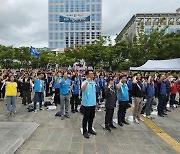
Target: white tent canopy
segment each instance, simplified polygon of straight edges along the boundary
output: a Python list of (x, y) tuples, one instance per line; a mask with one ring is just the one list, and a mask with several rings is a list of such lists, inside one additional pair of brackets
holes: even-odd
[(144, 71), (167, 71), (169, 70), (180, 71), (180, 58), (176, 58), (178, 59), (162, 60), (149, 60), (143, 65), (139, 67), (130, 67), (130, 70), (135, 71), (139, 71), (137, 70)]

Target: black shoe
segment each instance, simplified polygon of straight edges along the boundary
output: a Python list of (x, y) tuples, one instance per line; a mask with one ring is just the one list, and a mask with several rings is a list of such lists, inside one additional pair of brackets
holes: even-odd
[(167, 115), (167, 114), (163, 112), (162, 115)]
[(109, 125), (110, 128), (115, 129), (117, 128), (113, 125)]
[(75, 111), (73, 110), (70, 112), (75, 113)]
[(75, 112), (79, 112), (76, 108), (75, 111)]
[(70, 116), (69, 115), (65, 115), (66, 118), (70, 118)]
[(83, 134), (84, 137), (88, 139), (89, 139), (89, 134), (87, 132)]
[(167, 109), (166, 110), (167, 112), (171, 112), (171, 110)]
[(92, 130), (87, 132), (93, 135), (97, 135), (98, 134), (94, 131)]
[(129, 123), (125, 121), (121, 122), (127, 125), (129, 125)]
[(111, 131), (110, 127), (106, 126), (105, 129), (110, 132), (111, 132)]
[(165, 116), (162, 114), (158, 114), (158, 116), (163, 117)]
[(117, 124), (120, 126), (123, 126), (123, 123), (121, 122)]

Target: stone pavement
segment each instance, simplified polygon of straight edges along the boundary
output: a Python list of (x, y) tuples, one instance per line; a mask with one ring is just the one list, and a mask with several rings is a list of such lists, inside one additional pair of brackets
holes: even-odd
[(29, 122), (0, 122), (0, 154), (7, 154), (14, 153), (21, 145), (34, 131), (39, 125), (37, 123)]
[[(72, 154), (119, 154), (123, 153), (132, 154), (130, 153), (139, 154), (149, 153), (152, 154), (176, 154), (177, 152), (168, 144), (164, 141), (151, 130), (141, 121), (139, 125), (131, 122), (129, 126), (122, 126), (124, 127), (117, 126), (117, 130), (112, 130), (112, 132), (106, 132), (101, 126), (104, 120), (105, 111), (97, 112), (96, 115), (94, 126), (97, 132), (97, 136), (90, 136), (90, 139), (86, 139), (81, 135), (80, 131), (82, 116), (80, 113), (70, 113), (71, 118), (62, 121), (59, 117), (54, 116), (58, 110), (49, 110), (39, 111), (36, 113), (30, 113), (26, 111), (26, 107), (21, 105), (20, 99), (18, 97), (17, 110), (17, 114), (14, 116), (8, 116), (4, 115), (5, 103), (0, 101), (0, 120), (5, 122), (9, 121), (14, 122), (35, 122), (41, 124), (34, 132), (15, 153), (16, 154)], [(154, 121), (157, 125), (163, 129), (167, 130), (167, 133), (179, 141), (179, 137), (180, 119), (176, 117), (180, 117), (179, 108), (169, 114), (168, 117), (162, 118), (157, 117)], [(127, 115), (133, 115), (129, 109)], [(116, 118), (116, 111), (115, 116)]]

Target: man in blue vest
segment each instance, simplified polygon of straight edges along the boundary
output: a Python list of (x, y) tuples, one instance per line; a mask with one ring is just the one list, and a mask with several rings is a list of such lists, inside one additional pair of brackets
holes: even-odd
[[(83, 134), (85, 138), (89, 138), (89, 134), (88, 133), (95, 135), (98, 134), (92, 129), (93, 121), (93, 120), (95, 116), (96, 97), (95, 82), (93, 80), (94, 74), (93, 76), (93, 71), (89, 70), (87, 70), (85, 74), (86, 76), (86, 80), (82, 82), (82, 88), (81, 86), (82, 94), (82, 104), (84, 107), (84, 114), (82, 124), (83, 130)], [(87, 122), (88, 124), (88, 131), (87, 128)]]
[(34, 85), (34, 93), (35, 91), (34, 99), (34, 110), (35, 114), (37, 111), (36, 108), (38, 100), (39, 102), (39, 109), (42, 110), (43, 110), (42, 107), (42, 103), (44, 95), (44, 81), (42, 79), (42, 74), (40, 73), (37, 74), (38, 78), (36, 80), (35, 78)]
[[(68, 76), (67, 72), (63, 72), (63, 78), (61, 78), (59, 82), (60, 84), (60, 99), (61, 105), (60, 109), (61, 115), (61, 120), (64, 120), (65, 117), (70, 118), (69, 113), (70, 96), (70, 94), (71, 80), (72, 79), (68, 78)], [(65, 111), (64, 109), (65, 107)]]
[(128, 107), (129, 103), (129, 99), (128, 86), (126, 83), (126, 77), (124, 76), (120, 76), (120, 82), (117, 84), (116, 88), (117, 86), (117, 99), (119, 104), (118, 117), (118, 124), (121, 126), (123, 126), (123, 123), (129, 125), (129, 124), (130, 123), (126, 122), (125, 117), (126, 111)]

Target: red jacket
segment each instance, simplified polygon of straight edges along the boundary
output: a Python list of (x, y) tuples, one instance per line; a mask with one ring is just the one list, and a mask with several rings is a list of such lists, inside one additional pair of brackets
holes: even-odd
[(178, 86), (174, 83), (171, 83), (171, 94), (176, 94), (178, 92), (177, 87)]

